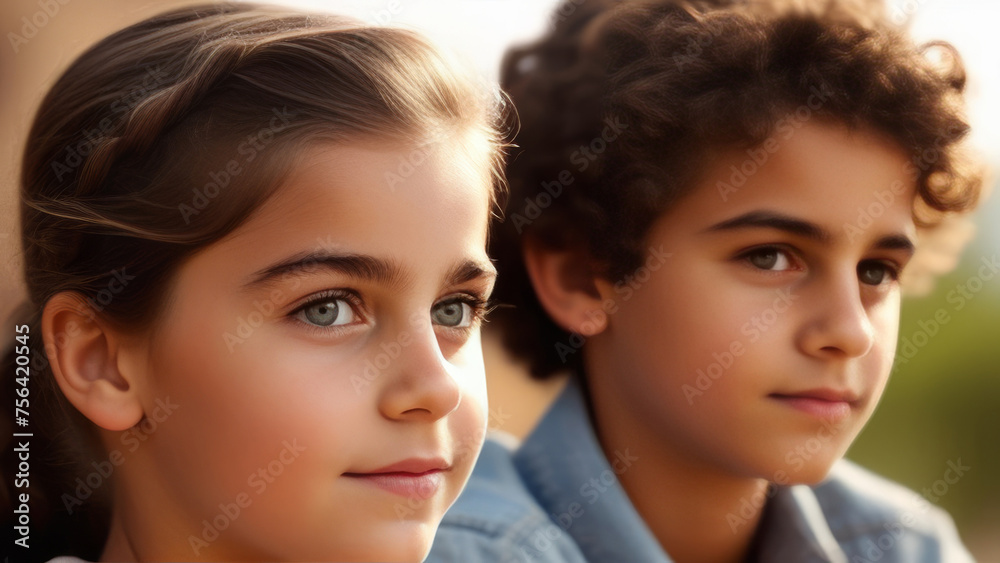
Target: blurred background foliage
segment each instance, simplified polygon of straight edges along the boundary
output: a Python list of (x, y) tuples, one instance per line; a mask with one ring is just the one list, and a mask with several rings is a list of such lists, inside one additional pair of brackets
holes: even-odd
[[(976, 215), (979, 232), (954, 271), (939, 278), (929, 295), (904, 299), (896, 366), (878, 410), (848, 453), (849, 458), (918, 492), (952, 514), (965, 542), (980, 561), (1000, 561), (1000, 376), (1000, 272), (983, 271), (990, 279), (979, 276), (983, 263), (1000, 259), (996, 219), (1000, 214), (1000, 202), (993, 196)], [(935, 481), (943, 479), (950, 460), (971, 468), (940, 497), (933, 489)], [(949, 320), (935, 329), (935, 316)], [(999, 161), (993, 165), (994, 170), (1000, 169)], [(937, 493), (945, 489), (939, 483)]]

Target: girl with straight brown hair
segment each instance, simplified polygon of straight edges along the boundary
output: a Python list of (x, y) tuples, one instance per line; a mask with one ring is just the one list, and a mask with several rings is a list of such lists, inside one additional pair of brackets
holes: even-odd
[[(467, 480), (484, 437), (487, 411), (479, 326), (496, 274), (485, 252), (489, 216), (503, 195), (504, 113), (501, 98), (458, 72), (427, 42), (411, 32), (245, 4), (183, 8), (137, 23), (101, 41), (72, 63), (41, 103), (27, 142), (21, 180), (21, 233), (29, 300), (5, 365), (30, 417), (25, 429), (36, 474), (7, 492), (12, 502), (25, 497), (33, 515), (31, 544), (16, 556), (41, 560), (62, 554), (105, 560), (423, 560), (439, 522)], [(69, 547), (46, 542), (45, 530), (83, 514), (93, 518), (92, 528), (59, 533)], [(7, 471), (16, 466), (13, 444), (4, 450)]]

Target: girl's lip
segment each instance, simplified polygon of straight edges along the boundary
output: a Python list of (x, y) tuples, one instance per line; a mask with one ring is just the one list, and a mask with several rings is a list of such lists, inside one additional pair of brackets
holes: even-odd
[(420, 473), (401, 471), (370, 473), (344, 473), (343, 476), (369, 484), (386, 491), (400, 496), (417, 499), (428, 499), (437, 492), (444, 480), (445, 469), (431, 469)]
[(400, 473), (423, 473), (436, 470), (446, 470), (450, 469), (450, 464), (441, 457), (430, 457), (426, 458), (414, 457), (390, 464), (380, 468), (348, 473), (365, 474)]
[(409, 498), (426, 499), (434, 495), (443, 483), (445, 473), (451, 469), (451, 465), (441, 457), (425, 458), (415, 458), (402, 460), (377, 469), (354, 472), (345, 472), (343, 476), (366, 483), (395, 494)]

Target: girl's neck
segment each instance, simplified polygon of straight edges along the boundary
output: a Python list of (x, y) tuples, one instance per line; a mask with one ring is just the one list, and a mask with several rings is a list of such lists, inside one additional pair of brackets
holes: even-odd
[(121, 521), (119, 510), (113, 510), (108, 537), (99, 560), (103, 562), (111, 561), (120, 562), (134, 562), (139, 560), (133, 551), (130, 544)]
[(614, 392), (597, 388), (591, 382), (589, 391), (593, 423), (606, 458), (614, 459), (615, 452), (628, 450), (638, 461), (618, 477), (635, 508), (670, 557), (679, 563), (736, 563), (744, 560), (750, 551), (763, 510), (752, 501), (766, 495), (768, 482), (763, 479), (742, 477), (684, 454), (681, 449), (666, 443), (652, 430), (637, 423), (628, 405), (618, 404)]

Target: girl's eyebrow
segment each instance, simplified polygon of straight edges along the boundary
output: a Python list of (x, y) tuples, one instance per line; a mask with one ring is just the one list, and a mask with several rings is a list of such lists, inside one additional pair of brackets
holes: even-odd
[(385, 285), (399, 287), (405, 285), (407, 279), (398, 263), (389, 260), (361, 254), (338, 254), (322, 251), (315, 251), (301, 253), (260, 270), (251, 275), (249, 280), (243, 284), (242, 290), (247, 291), (269, 283), (280, 277), (291, 275), (310, 273), (320, 269), (336, 272), (355, 278), (372, 281)]
[(494, 281), (498, 274), (497, 270), (493, 264), (488, 260), (477, 261), (471, 260), (465, 260), (456, 265), (448, 274), (446, 278), (448, 285), (459, 285), (477, 279), (481, 278), (488, 281)]
[[(394, 261), (361, 254), (335, 254), (327, 252), (305, 252), (259, 270), (250, 276), (249, 280), (243, 284), (242, 289), (247, 291), (269, 283), (280, 277), (313, 272), (319, 268), (339, 273), (353, 278), (370, 281), (397, 288), (404, 286), (409, 281), (399, 264)], [(458, 285), (481, 277), (491, 281), (497, 277), (497, 270), (489, 260), (478, 261), (469, 259), (460, 262), (453, 267), (446, 276), (446, 280), (449, 285)]]
[[(766, 228), (775, 229), (823, 243), (829, 243), (835, 238), (829, 231), (814, 223), (787, 215), (767, 210), (749, 212), (721, 222), (706, 228), (702, 232), (712, 232), (756, 228)], [(909, 236), (901, 233), (884, 236), (875, 241), (871, 248), (879, 250), (899, 250), (911, 255), (915, 252), (915, 245)]]

